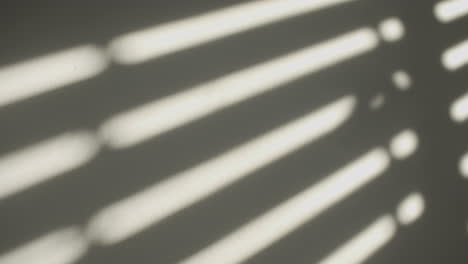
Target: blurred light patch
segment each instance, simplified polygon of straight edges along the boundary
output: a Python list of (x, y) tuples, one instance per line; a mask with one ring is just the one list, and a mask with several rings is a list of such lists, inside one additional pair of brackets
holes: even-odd
[(393, 157), (400, 159), (404, 159), (408, 157), (416, 151), (418, 147), (418, 135), (412, 130), (408, 129), (399, 133), (393, 137), (390, 143), (390, 151)]
[(0, 157), (0, 199), (1, 199), (59, 175), (63, 173), (74, 169), (85, 163), (95, 156), (98, 151), (99, 146), (92, 134), (85, 132), (75, 132), (61, 135), (36, 144), (21, 150), (16, 151), (10, 154)]
[(465, 40), (449, 48), (443, 52), (441, 60), (443, 65), (447, 70), (452, 71), (458, 70), (460, 68), (464, 66), (468, 63), (468, 40)]
[(468, 15), (468, 0), (449, 0), (445, 1), (442, 1), (436, 4), (434, 8), (434, 12), (435, 16), (440, 22), (447, 23), (451, 22), (464, 16)]
[(107, 66), (107, 60), (100, 49), (91, 45), (85, 45), (36, 58), (12, 65), (0, 68), (0, 107), (62, 87), (86, 79), (90, 78), (102, 72)]
[(411, 76), (406, 72), (402, 70), (398, 70), (392, 74), (392, 80), (395, 86), (400, 90), (408, 90), (410, 87), (412, 83)]
[(125, 64), (132, 64), (139, 63), (198, 45), (244, 31), (317, 10), (339, 4), (352, 1), (353, 0), (270, 0), (268, 1), (255, 1), (226, 8), (184, 19), (160, 25), (150, 28), (126, 34), (114, 39), (110, 44), (109, 48), (115, 60), (120, 63)]
[(392, 42), (400, 40), (404, 35), (405, 33), (405, 29), (403, 24), (400, 19), (392, 17), (385, 20), (379, 24), (379, 31), (382, 37), (385, 41)]
[[(223, 238), (217, 242), (185, 260), (180, 263), (185, 264), (224, 263), (222, 264), (240, 263), (274, 243), (348, 196), (381, 174), (389, 166), (389, 157), (383, 149), (374, 149), (311, 187), (284, 202)], [(350, 263), (346, 261), (336, 263)]]
[(467, 153), (463, 155), (460, 161), (459, 166), (460, 173), (466, 178), (468, 178), (468, 153)]
[(397, 218), (400, 223), (404, 225), (410, 224), (417, 220), (423, 213), (425, 208), (425, 202), (423, 196), (419, 193), (412, 193), (402, 201), (400, 203), (397, 209)]
[(133, 235), (186, 207), (249, 175), (249, 174), (278, 160), (334, 130), (350, 117), (355, 105), (355, 97), (347, 96), (327, 105), (320, 109), (260, 136), (195, 167), (175, 175), (162, 182), (148, 188), (139, 193), (124, 199), (102, 210), (92, 218), (89, 228), (90, 236), (102, 244), (112, 244), (128, 238)]
[(468, 118), (468, 93), (466, 94), (465, 94), (461, 97), (455, 100), (450, 106), (450, 116), (453, 121), (459, 123), (465, 122)]
[(369, 107), (373, 110), (376, 110), (380, 108), (384, 105), (385, 101), (385, 96), (381, 93), (380, 93), (373, 97), (372, 97), (369, 103)]
[(111, 147), (118, 148), (128, 147), (137, 144), (192, 121), (196, 120), (221, 109), (268, 91), (279, 87), (284, 84), (345, 60), (361, 54), (374, 48), (379, 43), (376, 34), (372, 29), (363, 28), (322, 43), (246, 69), (198, 86), (186, 91), (152, 102), (115, 116), (104, 123), (100, 130), (101, 135)]
[(329, 256), (318, 263), (321, 264), (342, 264), (340, 263), (352, 264), (363, 263), (378, 250), (390, 241), (396, 232), (396, 224), (391, 216), (384, 216), (373, 223), (368, 227), (342, 246), (336, 250)]
[(88, 248), (88, 243), (80, 234), (79, 230), (74, 228), (68, 228), (51, 233), (43, 237), (34, 240), (12, 251), (0, 256), (0, 263), (5, 264), (72, 264), (83, 255), (84, 255)]

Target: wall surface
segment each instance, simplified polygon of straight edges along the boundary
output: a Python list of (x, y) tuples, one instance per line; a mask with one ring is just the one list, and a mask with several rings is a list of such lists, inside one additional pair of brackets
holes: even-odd
[(45, 0), (0, 2), (0, 216), (0, 263), (78, 263), (82, 264), (123, 263), (419, 263), (468, 263), (468, 64), (468, 6), (468, 1), (350, 0), (270, 0), (261, 1), (217, 0), (181, 1), (162, 0), (152, 1), (69, 1)]

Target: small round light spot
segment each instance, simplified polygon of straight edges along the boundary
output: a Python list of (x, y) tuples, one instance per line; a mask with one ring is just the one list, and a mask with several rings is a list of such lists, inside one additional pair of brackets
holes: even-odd
[(413, 193), (408, 196), (402, 201), (400, 203), (397, 209), (397, 218), (400, 223), (404, 225), (410, 224), (417, 220), (423, 213), (425, 208), (425, 202), (423, 196), (419, 193)]
[(397, 158), (398, 159), (404, 159), (414, 153), (418, 146), (418, 137), (416, 133), (412, 130), (407, 129), (401, 132), (394, 137), (392, 139), (390, 143), (390, 151), (393, 157)]
[(410, 75), (406, 72), (402, 70), (398, 70), (392, 74), (392, 80), (395, 86), (400, 90), (408, 90), (410, 87), (412, 83), (412, 81)]
[(389, 18), (380, 23), (378, 27), (380, 33), (382, 37), (385, 41), (392, 42), (396, 41), (400, 39), (404, 36), (405, 31), (403, 23), (397, 18)]

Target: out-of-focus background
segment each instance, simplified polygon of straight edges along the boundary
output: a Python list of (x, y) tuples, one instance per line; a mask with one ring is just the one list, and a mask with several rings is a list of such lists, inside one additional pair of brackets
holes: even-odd
[(468, 263), (468, 0), (422, 1), (394, 0), (283, 0), (241, 1), (237, 0), (159, 1), (5, 1), (0, 4), (0, 255), (1, 264), (194, 263), (208, 264), (251, 263)]

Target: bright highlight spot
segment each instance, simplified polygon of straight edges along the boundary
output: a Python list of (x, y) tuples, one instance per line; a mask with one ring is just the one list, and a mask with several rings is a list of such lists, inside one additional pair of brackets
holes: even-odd
[(442, 1), (436, 4), (434, 8), (434, 13), (436, 17), (440, 22), (447, 23), (451, 22), (464, 16), (468, 15), (468, 0), (449, 0), (445, 1)]
[[(180, 263), (186, 264), (223, 263), (223, 264), (240, 263), (264, 249), (334, 205), (377, 177), (388, 167), (389, 157), (383, 149), (374, 149), (323, 180), (279, 205), (218, 241)], [(346, 261), (333, 263), (350, 263)], [(373, 238), (372, 242), (379, 242)]]
[(395, 234), (396, 230), (396, 224), (391, 216), (384, 216), (373, 223), (368, 227), (342, 246), (334, 251), (330, 256), (319, 262), (319, 264), (337, 264), (341, 263), (352, 264), (356, 264), (364, 262), (378, 250), (390, 241)]
[(400, 19), (396, 18), (389, 18), (380, 23), (378, 28), (381, 35), (384, 40), (389, 42), (393, 42), (401, 39), (404, 35), (405, 31), (404, 26)]
[(468, 63), (468, 40), (465, 40), (449, 48), (445, 51), (443, 52), (441, 60), (443, 65), (447, 70), (452, 71), (458, 70), (460, 68), (464, 66)]
[(152, 102), (115, 116), (104, 123), (100, 130), (103, 138), (107, 140), (111, 147), (118, 148), (128, 147), (144, 141), (224, 108), (277, 88), (286, 83), (363, 53), (372, 49), (379, 43), (374, 30), (363, 28), (325, 42), (234, 73), (195, 87), (189, 90)]
[(465, 122), (468, 118), (468, 93), (467, 93), (453, 102), (450, 107), (450, 116), (452, 120), (458, 123), (460, 123)]
[(412, 193), (401, 202), (400, 203), (397, 209), (397, 218), (400, 223), (404, 225), (410, 224), (417, 220), (423, 213), (425, 208), (425, 204), (423, 196), (419, 193)]
[(402, 70), (397, 70), (399, 71), (394, 72), (392, 76), (392, 80), (395, 86), (400, 90), (408, 90), (410, 87), (412, 83), (412, 81), (410, 75), (406, 72)]
[(463, 155), (460, 161), (459, 166), (460, 173), (466, 178), (468, 178), (468, 153), (464, 155)]
[(399, 133), (394, 137), (392, 139), (390, 143), (390, 151), (393, 157), (400, 159), (404, 159), (408, 157), (415, 152), (418, 146), (418, 135), (412, 130), (408, 129)]
[(84, 255), (88, 248), (87, 241), (80, 235), (79, 230), (72, 228), (56, 231), (45, 236), (34, 240), (12, 251), (0, 256), (0, 263), (5, 264), (72, 264), (82, 256)]
[[(260, 136), (197, 166), (177, 174), (160, 183), (149, 187), (141, 192), (120, 201), (102, 210), (92, 218), (89, 226), (90, 236), (99, 242), (105, 244), (110, 244), (118, 242), (131, 236), (154, 224), (170, 215), (199, 201), (261, 168), (278, 160), (334, 130), (350, 117), (355, 105), (355, 97), (348, 96), (334, 102), (320, 109)], [(383, 158), (381, 154), (377, 160), (381, 162)], [(378, 166), (380, 162), (370, 167)], [(358, 184), (358, 180), (353, 180)]]
[(132, 64), (139, 63), (208, 42), (213, 41), (234, 34), (272, 23), (292, 17), (335, 5), (351, 1), (352, 0), (271, 0), (269, 1), (253, 1), (245, 4), (241, 4), (211, 12), (142, 30), (123, 35), (113, 40), (109, 47), (116, 61), (125, 64)]
[(93, 77), (103, 71), (107, 66), (107, 61), (101, 50), (92, 45), (88, 45), (62, 51), (36, 58), (12, 65), (0, 68), (0, 107), (25, 99), (86, 79)]
[(99, 146), (92, 134), (85, 132), (74, 132), (55, 137), (18, 151), (0, 157), (0, 199), (16, 193), (66, 172), (76, 168), (90, 160), (97, 153)]

